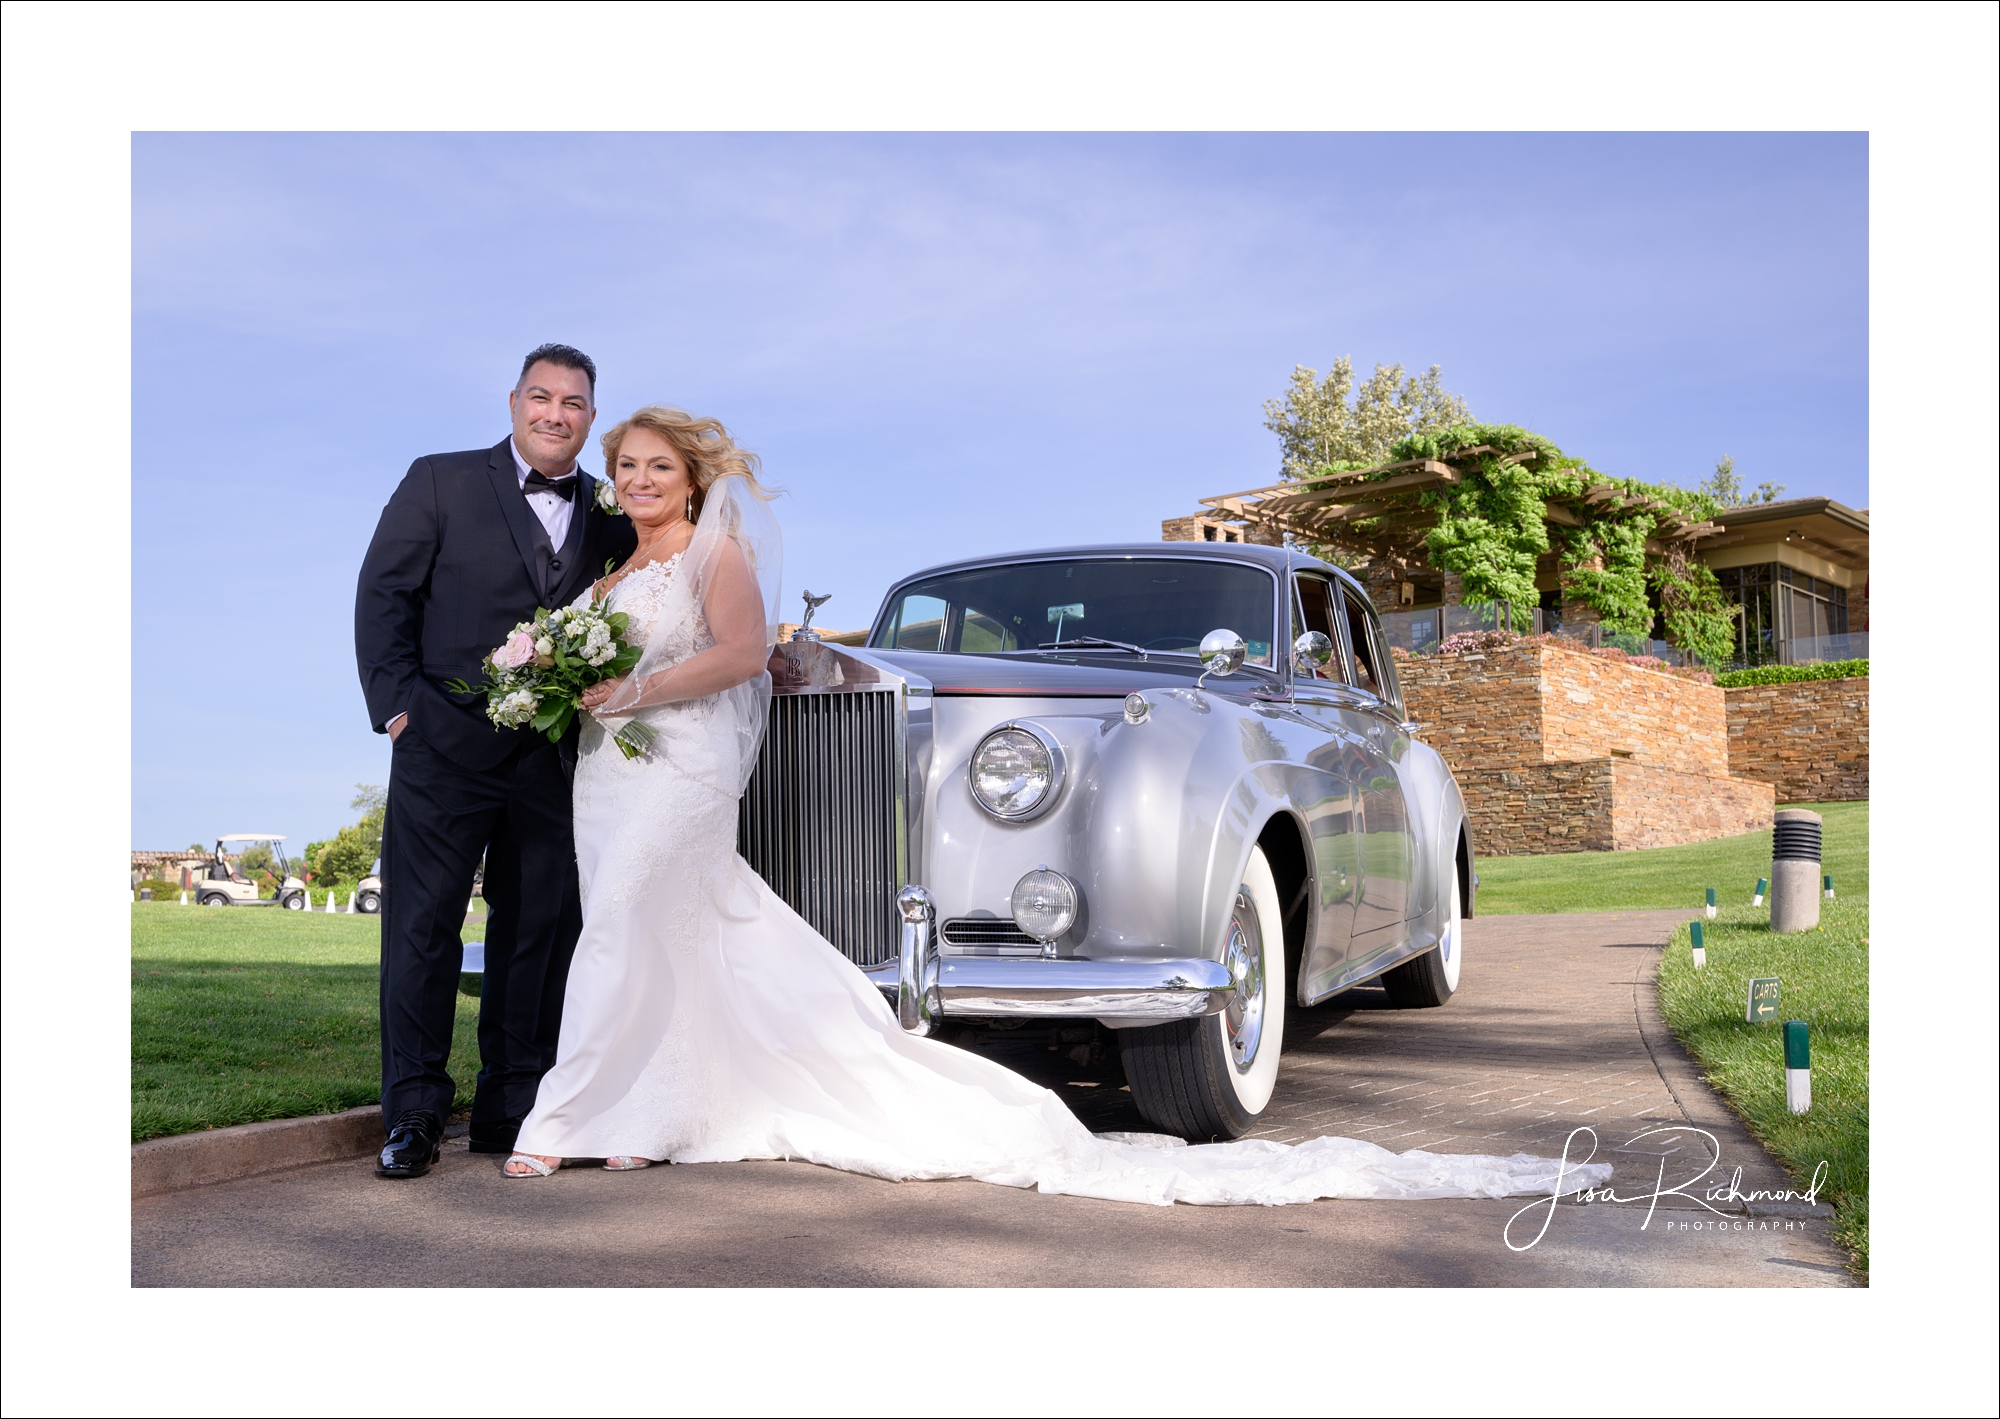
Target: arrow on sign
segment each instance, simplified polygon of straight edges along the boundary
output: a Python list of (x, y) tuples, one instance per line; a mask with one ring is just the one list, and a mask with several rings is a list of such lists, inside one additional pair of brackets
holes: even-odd
[(1746, 1004), (1746, 1021), (1750, 1023), (1762, 1023), (1776, 1019), (1780, 1009), (1781, 978), (1753, 978), (1749, 981)]

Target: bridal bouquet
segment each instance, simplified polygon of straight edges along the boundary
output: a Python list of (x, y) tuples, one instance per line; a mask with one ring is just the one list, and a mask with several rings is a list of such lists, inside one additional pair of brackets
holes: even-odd
[[(462, 680), (449, 682), (447, 688), (464, 694), (483, 688), (488, 697), (488, 717), (499, 729), (527, 725), (559, 742), (579, 711), (581, 696), (587, 687), (629, 672), (641, 659), (642, 647), (625, 643), (626, 613), (608, 611), (601, 595), (586, 608), (538, 609), (531, 621), (517, 624), (504, 643), (484, 658), (485, 685), (473, 687)], [(657, 736), (650, 727), (635, 719), (618, 730), (613, 740), (628, 760), (646, 753)]]

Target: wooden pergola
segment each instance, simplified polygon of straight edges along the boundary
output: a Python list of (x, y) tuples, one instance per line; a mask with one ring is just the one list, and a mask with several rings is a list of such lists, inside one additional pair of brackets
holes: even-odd
[[(1423, 506), (1418, 495), (1427, 490), (1462, 482), (1465, 475), (1459, 466), (1502, 451), (1481, 445), (1453, 451), (1443, 459), (1413, 459), (1199, 499), (1226, 520), (1243, 524), (1256, 541), (1278, 541), (1284, 534), (1303, 542), (1330, 545), (1398, 573), (1431, 569), (1425, 554), (1425, 536), (1438, 520), (1436, 512)], [(1688, 522), (1669, 505), (1604, 482), (1586, 488), (1574, 498), (1546, 501), (1546, 520), (1562, 527), (1581, 527), (1587, 510), (1606, 505), (1651, 513), (1657, 521), (1647, 549), (1664, 557), (1678, 545), (1690, 551), (1697, 542), (1723, 533), (1725, 527), (1713, 521)], [(1539, 457), (1535, 449), (1501, 456), (1502, 467)]]

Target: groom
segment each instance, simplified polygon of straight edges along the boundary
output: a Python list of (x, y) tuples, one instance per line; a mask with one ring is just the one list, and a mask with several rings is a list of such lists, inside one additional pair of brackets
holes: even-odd
[(630, 522), (597, 508), (595, 481), (576, 466), (594, 419), (595, 364), (570, 346), (548, 343), (528, 354), (509, 400), (513, 433), (491, 448), (417, 458), (385, 507), (359, 576), (354, 627), (360, 677), (373, 727), (392, 738), (392, 763), (382, 847), (380, 1015), (383, 1053), (382, 1109), (390, 1133), (375, 1170), (383, 1178), (421, 1177), (437, 1160), (456, 1085), (447, 1072), (461, 961), (461, 924), (481, 856), (488, 913), (478, 1035), (481, 1063), (471, 1112), (470, 1145), (473, 1152), (508, 1153), (555, 1053), (567, 975), (582, 923), (569, 794), (576, 728), (560, 747), (528, 728), (499, 730), (486, 718), (484, 694), (456, 694), (443, 687), (454, 678), (480, 684), (483, 658), (538, 607), (563, 607), (635, 546)]

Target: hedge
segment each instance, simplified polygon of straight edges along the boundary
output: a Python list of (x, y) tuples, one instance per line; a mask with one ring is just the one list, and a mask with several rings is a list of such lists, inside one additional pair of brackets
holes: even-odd
[(1769, 665), (1722, 673), (1715, 677), (1717, 687), (1726, 688), (1848, 678), (1866, 678), (1869, 674), (1869, 660), (1864, 658), (1810, 665)]

